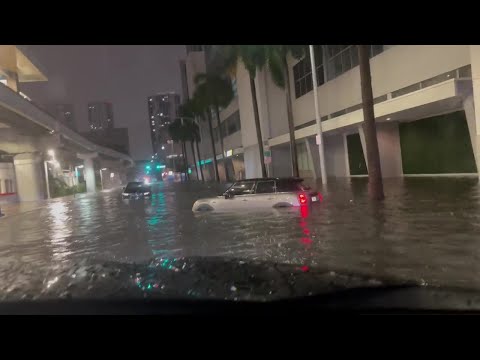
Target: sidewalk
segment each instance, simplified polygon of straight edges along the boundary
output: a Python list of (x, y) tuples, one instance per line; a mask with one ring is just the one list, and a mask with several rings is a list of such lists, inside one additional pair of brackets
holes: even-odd
[(6, 217), (17, 215), (28, 212), (42, 208), (47, 203), (47, 199), (42, 201), (34, 202), (14, 203), (10, 203), (4, 204), (0, 206), (1, 212), (0, 220)]
[(51, 202), (62, 201), (66, 201), (73, 200), (81, 198), (111, 192), (121, 187), (117, 187), (98, 191), (95, 193), (80, 193), (73, 195), (69, 195), (61, 197), (30, 202), (17, 202), (7, 203), (0, 205), (0, 213), (1, 211), (0, 219), (21, 214), (43, 208), (46, 205)]

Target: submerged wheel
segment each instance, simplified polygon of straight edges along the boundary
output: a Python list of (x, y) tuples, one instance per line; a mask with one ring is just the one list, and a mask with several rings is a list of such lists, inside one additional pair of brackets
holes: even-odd
[(285, 202), (280, 202), (282, 203), (278, 203), (273, 206), (275, 208), (279, 208), (292, 207), (293, 205), (289, 203)]
[(196, 211), (211, 211), (213, 210), (213, 206), (212, 208), (211, 206), (207, 204), (203, 204), (198, 207)]

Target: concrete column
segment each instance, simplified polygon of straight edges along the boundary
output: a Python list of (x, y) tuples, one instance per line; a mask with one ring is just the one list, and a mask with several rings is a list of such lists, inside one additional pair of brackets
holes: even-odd
[(346, 140), (344, 134), (332, 134), (324, 137), (325, 156), (325, 161), (327, 176), (340, 177), (345, 177), (349, 175), (348, 160), (348, 154), (346, 144)]
[(470, 57), (472, 77), (472, 84), (473, 90), (472, 95), (466, 97), (463, 102), (465, 112), (475, 159), (477, 168), (477, 173), (480, 169), (480, 45), (470, 45)]
[(46, 190), (43, 169), (42, 170), (43, 163), (42, 159), (37, 153), (25, 153), (14, 156), (14, 166), (15, 172), (17, 193), (19, 201), (36, 201), (45, 199)]
[(95, 179), (94, 166), (93, 159), (91, 158), (86, 158), (88, 159), (84, 159), (84, 167), (86, 184), (86, 188), (87, 192), (96, 192), (96, 186)]
[[(363, 127), (361, 124), (359, 127), (359, 134), (361, 142), (362, 148), (363, 153), (367, 169), (367, 174), (368, 172), (368, 167), (367, 154), (365, 137)], [(377, 131), (378, 133), (378, 130)], [(377, 138), (378, 140), (378, 137)]]
[(289, 143), (285, 143), (283, 144), (271, 147), (272, 159), (272, 176), (277, 177), (286, 177), (291, 176), (292, 172), (291, 165), (290, 156), (290, 152)]
[(253, 145), (248, 147), (244, 148), (244, 160), (246, 172), (246, 178), (254, 178), (262, 176), (261, 167), (259, 156), (259, 150), (258, 145)]
[(347, 135), (349, 135), (345, 133), (343, 134), (342, 135), (343, 139), (343, 143), (345, 158), (344, 157), (345, 168), (345, 172), (346, 176), (350, 176), (351, 175), (350, 170), (349, 158), (348, 153), (348, 148)]
[(88, 193), (95, 192), (96, 192), (95, 173), (94, 164), (94, 160), (98, 155), (98, 153), (90, 153), (86, 154), (77, 154), (77, 158), (83, 159), (84, 163), (84, 175), (86, 182), (86, 189)]
[(383, 178), (403, 176), (403, 171), (401, 151), (398, 122), (383, 122), (376, 124), (377, 132), (377, 138), (379, 150), (382, 175)]
[(474, 99), (473, 95), (469, 95), (463, 100), (463, 104), (470, 136), (470, 138), (477, 168), (477, 173), (480, 168), (480, 143), (479, 134), (477, 134), (477, 130), (479, 127), (476, 120), (479, 117), (476, 117), (475, 112)]
[(307, 156), (308, 154), (309, 161), (312, 167), (312, 177), (316, 180), (321, 177), (320, 160), (320, 158), (318, 150), (318, 145), (316, 145), (316, 139), (315, 137), (311, 137), (309, 138), (305, 138), (304, 140), (307, 151)]
[[(379, 150), (382, 175), (383, 178), (403, 176), (403, 171), (398, 123), (394, 122), (390, 123), (384, 122), (377, 122), (376, 125), (377, 135), (377, 139)], [(368, 164), (365, 137), (363, 127), (359, 125), (359, 133), (366, 165), (368, 170)]]

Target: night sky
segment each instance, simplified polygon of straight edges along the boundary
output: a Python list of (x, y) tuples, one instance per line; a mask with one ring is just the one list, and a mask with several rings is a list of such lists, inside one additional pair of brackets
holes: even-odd
[(115, 127), (128, 127), (129, 131), (131, 156), (138, 160), (151, 158), (152, 150), (148, 124), (147, 97), (158, 92), (175, 91), (181, 94), (181, 86), (178, 60), (185, 58), (185, 45), (115, 45), (33, 45), (28, 47), (33, 56), (42, 66), (49, 80), (48, 82), (31, 83), (21, 83), (21, 90), (35, 102), (42, 103), (59, 103), (74, 104), (76, 127), (81, 131), (88, 131), (87, 103), (91, 101), (110, 101), (113, 105)]

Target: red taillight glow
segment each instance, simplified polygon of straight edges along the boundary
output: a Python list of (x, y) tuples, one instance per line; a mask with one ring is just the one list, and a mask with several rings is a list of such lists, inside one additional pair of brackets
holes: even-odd
[(301, 205), (303, 205), (307, 203), (307, 198), (305, 194), (302, 193), (298, 195), (299, 201)]

